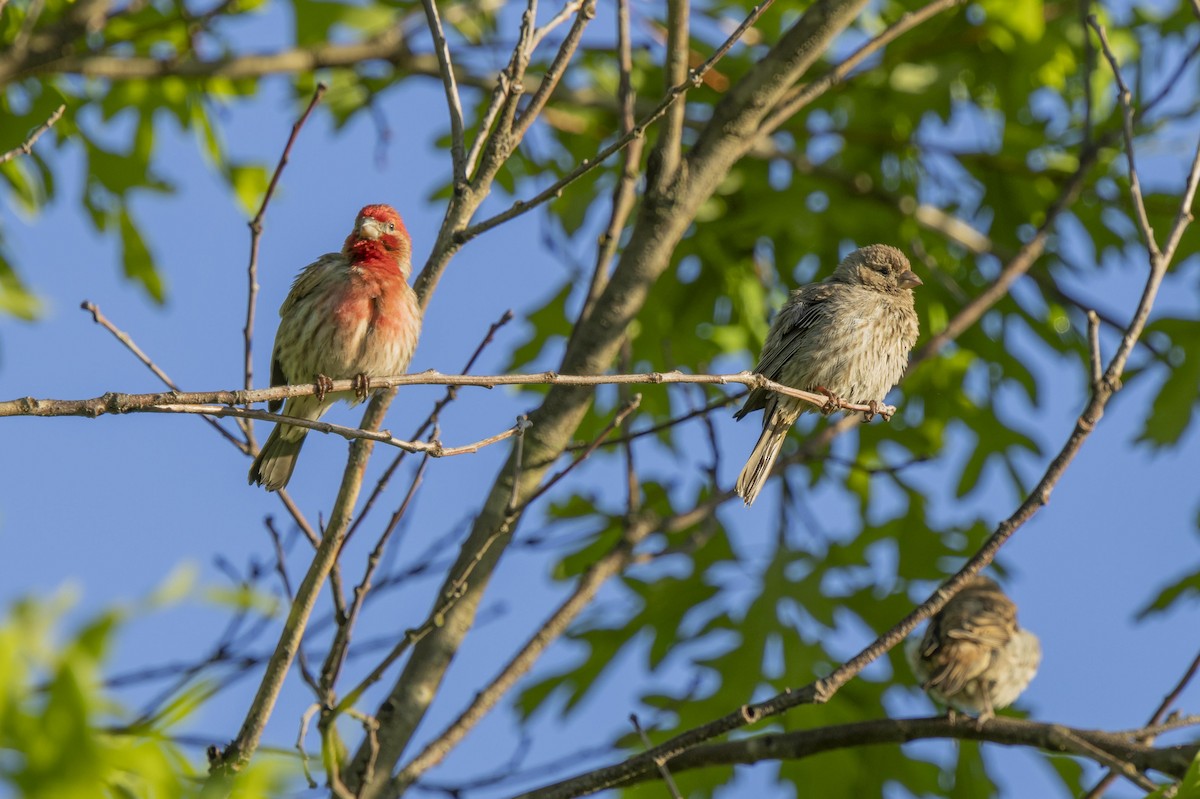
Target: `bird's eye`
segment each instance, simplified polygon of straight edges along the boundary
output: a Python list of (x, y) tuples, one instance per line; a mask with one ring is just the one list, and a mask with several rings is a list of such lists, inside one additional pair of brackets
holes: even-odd
[(388, 229), (391, 233), (395, 231), (395, 223), (393, 222), (389, 222), (388, 225)]

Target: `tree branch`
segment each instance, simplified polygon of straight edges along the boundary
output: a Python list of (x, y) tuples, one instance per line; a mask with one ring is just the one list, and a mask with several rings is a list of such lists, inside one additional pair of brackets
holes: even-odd
[[(642, 308), (650, 288), (669, 265), (671, 255), (701, 204), (709, 197), (742, 151), (748, 149), (762, 116), (817, 59), (837, 34), (850, 25), (866, 0), (817, 0), (781, 39), (752, 69), (725, 97), (709, 124), (724, 144), (689, 153), (689, 173), (676, 193), (653, 207), (642, 206), (629, 241), (593, 312), (581, 323), (558, 371), (576, 375), (602, 374), (613, 361), (630, 322)], [(374, 799), (386, 791), (388, 773), (394, 768), (436, 692), (448, 665), (471, 626), (483, 592), (519, 518), (511, 519), (508, 508), (515, 493), (518, 500), (536, 490), (545, 471), (560, 455), (585, 414), (592, 394), (582, 387), (554, 386), (530, 418), (534, 425), (525, 438), (521, 469), (511, 456), (496, 479), (450, 574), (457, 575), (474, 562), (474, 573), (461, 599), (445, 614), (445, 624), (431, 631), (414, 647), (408, 662), (376, 715), (381, 724), (374, 780), (362, 786), (363, 799)], [(363, 772), (372, 755), (361, 745), (354, 758), (354, 772)], [(725, 137), (740, 135), (744, 138), (737, 147)]]
[[(1120, 344), (1099, 384), (1095, 386), (1068, 439), (1027, 498), (993, 533), (956, 574), (889, 630), (825, 678), (795, 690), (789, 690), (764, 701), (746, 705), (707, 724), (687, 730), (645, 754), (616, 765), (593, 772), (602, 785), (620, 784), (635, 762), (672, 762), (681, 754), (713, 738), (800, 705), (827, 702), (842, 687), (875, 660), (905, 639), (921, 622), (933, 616), (972, 577), (980, 573), (1014, 533), (1049, 501), (1050, 494), (1104, 413), (1107, 404), (1120, 387), (1120, 376), (1127, 358), (1144, 327), (1165, 273), (1187, 223), (1192, 219), (1191, 210), (1200, 177), (1200, 145), (1199, 141), (1176, 219), (1168, 239), (1174, 245), (1161, 249), (1148, 246), (1151, 267), (1141, 298)], [(914, 355), (914, 363), (936, 349), (932, 341)], [(549, 793), (544, 796), (565, 799), (578, 793)], [(825, 430), (826, 438), (837, 434), (835, 426)], [(1065, 199), (1061, 197), (1055, 207), (1061, 209)], [(1132, 139), (1127, 137), (1126, 146), (1132, 148)], [(967, 314), (972, 305), (958, 314)], [(947, 329), (957, 329), (953, 322)]]
[(442, 26), (435, 0), (423, 0), (423, 7), (434, 44), (450, 117), (452, 147), (451, 152), (453, 177), (455, 185), (465, 184), (467, 180), (467, 163), (465, 150), (463, 113), (449, 48)]
[(33, 131), (19, 146), (0, 155), (0, 164), (4, 164), (20, 155), (30, 155), (35, 144), (45, 133), (59, 121), (66, 109), (66, 105), (64, 104), (58, 107), (45, 122)]
[[(251, 233), (250, 254), (247, 273), (248, 287), (246, 319), (243, 332), (244, 340), (244, 379), (243, 388), (250, 389), (253, 384), (253, 336), (258, 290), (257, 269), (260, 245), (265, 214), (300, 131), (327, 89), (324, 83), (318, 83), (309, 104), (294, 125), (263, 197), (259, 210), (249, 224)], [(248, 422), (240, 423), (249, 451), (256, 451), (252, 425)]]
[[(315, 384), (295, 384), (262, 389), (204, 392), (164, 392), (141, 394), (108, 393), (89, 399), (42, 399), (27, 397), (0, 402), (0, 417), (15, 416), (51, 417), (76, 416), (95, 418), (103, 415), (154, 412), (199, 413), (217, 415), (241, 415), (266, 421), (282, 422), (324, 432), (331, 432), (351, 438), (368, 438), (415, 452), (433, 452), (437, 447), (421, 442), (401, 442), (388, 434), (299, 419), (279, 414), (228, 407), (315, 394), (319, 387)], [(430, 370), (414, 374), (368, 378), (369, 391), (416, 385), (470, 386), (490, 388), (502, 385), (547, 385), (581, 387), (640, 384), (693, 384), (716, 385), (740, 384), (752, 388), (762, 388), (803, 400), (819, 408), (827, 406), (847, 411), (872, 413), (872, 405), (844, 400), (832, 401), (825, 395), (793, 388), (748, 371), (729, 374), (689, 374), (676, 371), (610, 375), (562, 374), (554, 372), (502, 375), (449, 375)], [(330, 382), (330, 392), (351, 392), (355, 387), (355, 380), (336, 380)], [(896, 411), (893, 406), (882, 405), (877, 412), (888, 419)]]
[[(901, 744), (916, 740), (937, 739), (971, 740), (1037, 748), (1047, 752), (1073, 754), (1103, 763), (1106, 757), (1114, 757), (1141, 771), (1152, 769), (1176, 777), (1181, 777), (1200, 747), (1193, 745), (1156, 748), (1140, 744), (1111, 733), (1003, 717), (996, 717), (982, 723), (963, 715), (952, 721), (946, 717), (878, 720), (783, 733), (771, 733), (698, 747), (670, 761), (670, 768), (674, 773), (699, 768), (780, 760), (798, 760), (827, 752), (870, 745)], [(593, 773), (521, 794), (515, 799), (568, 799), (612, 788), (624, 787), (656, 779), (660, 776), (653, 759), (644, 755), (631, 759), (638, 767), (614, 780), (600, 780)]]

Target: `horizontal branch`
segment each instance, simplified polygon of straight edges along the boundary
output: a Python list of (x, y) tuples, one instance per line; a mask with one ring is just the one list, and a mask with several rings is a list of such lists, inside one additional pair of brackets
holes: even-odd
[[(1177, 778), (1182, 777), (1198, 748), (1195, 744), (1165, 747), (1147, 746), (1118, 734), (1004, 717), (994, 718), (982, 723), (960, 715), (953, 721), (945, 717), (902, 719), (884, 719), (784, 733), (771, 733), (697, 747), (670, 760), (670, 770), (675, 773), (698, 768), (779, 760), (796, 760), (831, 751), (868, 745), (899, 744), (922, 739), (950, 739), (983, 741), (1006, 745), (1027, 746), (1054, 753), (1065, 753), (1094, 760), (1099, 760), (1096, 750), (1120, 761), (1139, 771), (1154, 770)], [(617, 782), (588, 786), (584, 781), (594, 775), (587, 775), (520, 795), (522, 799), (546, 799), (553, 797), (585, 795), (601, 788), (625, 787), (658, 778), (659, 774), (654, 758), (644, 756), (636, 759), (636, 771), (626, 774)]]
[[(586, 386), (641, 384), (698, 384), (721, 385), (736, 384), (765, 389), (802, 400), (822, 409), (827, 408), (881, 415), (887, 420), (896, 412), (893, 406), (856, 403), (789, 387), (748, 371), (731, 374), (689, 374), (676, 371), (610, 375), (565, 375), (552, 372), (503, 375), (449, 375), (430, 370), (419, 373), (368, 379), (369, 390), (416, 385), (470, 386), (489, 388), (502, 385), (553, 385)], [(96, 417), (108, 414), (163, 411), (224, 415), (255, 414), (251, 418), (279, 421), (285, 417), (262, 412), (215, 409), (211, 406), (245, 405), (314, 394), (318, 389), (316, 384), (300, 384), (264, 389), (203, 392), (163, 392), (143, 394), (108, 393), (94, 398), (69, 400), (26, 397), (0, 402), (0, 417), (13, 416), (55, 417), (62, 416)], [(317, 423), (306, 423), (286, 417), (289, 423), (341, 434), (355, 429)], [(331, 383), (331, 391), (350, 393), (355, 387), (355, 380), (338, 380)], [(375, 439), (398, 446), (397, 440)], [(414, 452), (425, 452), (429, 449), (413, 449)]]
[(385, 444), (409, 452), (428, 455), (437, 458), (473, 453), (484, 447), (508, 439), (529, 425), (528, 421), (521, 421), (505, 431), (470, 444), (454, 447), (446, 447), (439, 440), (425, 441), (409, 441), (396, 438), (387, 430), (374, 431), (267, 412), (215, 404), (173, 404), (150, 406), (140, 410), (144, 412), (195, 414), (204, 414), (208, 416), (246, 418), (278, 423), (285, 422), (293, 426), (302, 427), (322, 433), (339, 435), (348, 440), (365, 439)]

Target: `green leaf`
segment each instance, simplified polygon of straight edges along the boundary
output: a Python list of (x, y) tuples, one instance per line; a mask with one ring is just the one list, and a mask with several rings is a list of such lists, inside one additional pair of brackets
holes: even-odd
[(1146, 799), (1200, 799), (1200, 755), (1197, 755), (1190, 764), (1183, 778), (1178, 784), (1178, 789), (1172, 784), (1167, 784), (1147, 795)]
[(1153, 600), (1138, 612), (1137, 618), (1142, 619), (1166, 611), (1181, 599), (1189, 598), (1193, 600), (1200, 596), (1200, 571), (1185, 576), (1163, 588)]
[(1176, 362), (1161, 386), (1137, 440), (1157, 449), (1177, 444), (1192, 422), (1200, 402), (1200, 352), (1193, 344), (1200, 339), (1200, 320), (1188, 319), (1159, 319), (1147, 331), (1147, 335), (1156, 332), (1166, 333), (1176, 345), (1171, 353)]
[(270, 178), (269, 174), (266, 168), (260, 165), (238, 165), (230, 164), (227, 169), (227, 176), (241, 210), (250, 218), (256, 214), (263, 200)]
[(42, 304), (24, 285), (9, 263), (2, 249), (0, 249), (0, 311), (4, 312), (25, 320), (33, 320), (42, 312)]
[(165, 290), (162, 279), (156, 269), (151, 255), (140, 233), (128, 212), (123, 208), (119, 215), (123, 265), (125, 275), (139, 282), (156, 302), (161, 303), (165, 301)]

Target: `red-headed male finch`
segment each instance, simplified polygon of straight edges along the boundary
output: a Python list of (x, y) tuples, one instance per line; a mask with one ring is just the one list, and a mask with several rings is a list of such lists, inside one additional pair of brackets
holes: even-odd
[[(366, 378), (404, 374), (417, 344), (422, 318), (416, 295), (407, 282), (411, 271), (411, 239), (398, 213), (388, 205), (366, 205), (359, 213), (340, 253), (325, 254), (300, 272), (282, 306), (272, 357), (271, 385), (317, 383), (319, 393), (269, 402), (269, 409), (275, 413), (283, 403), (283, 415), (316, 421), (338, 400), (346, 399), (353, 405), (366, 397)], [(249, 470), (249, 481), (274, 492), (287, 485), (309, 429), (280, 423), (275, 427)], [(328, 384), (337, 379), (356, 379), (355, 392), (328, 393)]]
[(1013, 703), (1034, 677), (1041, 659), (1040, 645), (1037, 636), (1017, 625), (1017, 607), (992, 579), (978, 576), (971, 579), (931, 620), (923, 637), (910, 639), (906, 647), (907, 660), (923, 688), (933, 699), (954, 709), (974, 715), (982, 722), (994, 716), (994, 712)]
[[(861, 404), (878, 403), (899, 380), (907, 366), (909, 353), (918, 336), (918, 322), (911, 289), (922, 284), (901, 252), (893, 247), (876, 243), (851, 252), (824, 281), (796, 288), (773, 322), (754, 371), (775, 382), (795, 388)], [(735, 489), (749, 507), (767, 480), (787, 434), (801, 413), (814, 407), (804, 401), (759, 388), (752, 391), (734, 418), (740, 419), (755, 410), (764, 409), (763, 431), (738, 479)]]

